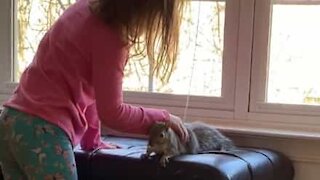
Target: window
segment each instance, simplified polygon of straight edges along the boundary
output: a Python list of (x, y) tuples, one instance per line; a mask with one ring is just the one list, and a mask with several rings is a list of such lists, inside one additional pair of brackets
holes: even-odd
[(279, 103), (302, 104), (309, 104), (320, 105), (320, 77), (320, 73), (319, 69), (320, 63), (320, 49), (317, 42), (320, 42), (320, 24), (319, 20), (320, 14), (320, 4), (316, 5), (304, 4), (279, 4), (276, 1), (272, 6), (272, 24), (270, 42), (270, 49), (267, 97), (267, 102)]
[(125, 89), (130, 90), (156, 92), (174, 94), (188, 94), (190, 83), (193, 85), (190, 90), (191, 95), (214, 96), (218, 97), (221, 96), (222, 74), (222, 67), (223, 57), (225, 10), (226, 5), (225, 1), (218, 2), (210, 1), (198, 2), (200, 1), (193, 1), (188, 9), (186, 9), (185, 16), (182, 24), (180, 48), (177, 66), (168, 84), (163, 84), (152, 77), (149, 76), (149, 71), (148, 60), (146, 59), (138, 61), (131, 61), (127, 67), (127, 77), (124, 84)]
[[(179, 114), (182, 114), (187, 101), (189, 102), (190, 115), (197, 115), (201, 109), (210, 115), (215, 114), (219, 117), (233, 117), (235, 80), (235, 70), (237, 50), (237, 45), (239, 18), (239, 1), (212, 0), (206, 1), (200, 1), (192, 0), (182, 26), (180, 50), (177, 67), (169, 84), (162, 84), (158, 81), (148, 76), (148, 65), (147, 61), (132, 62), (127, 67), (127, 74), (129, 78), (125, 79), (124, 88), (128, 90), (138, 90), (138, 92), (126, 92), (127, 102), (164, 107), (171, 108)], [(137, 70), (141, 72), (141, 69), (145, 69), (144, 73), (137, 75)], [(214, 112), (215, 109), (219, 109), (218, 112)]]
[(316, 44), (320, 38), (319, 32), (320, 28), (320, 23), (318, 20), (320, 16), (320, 1), (292, 0), (264, 0), (257, 2), (255, 34), (253, 56), (253, 101), (251, 105), (252, 110), (261, 112), (264, 111), (282, 113), (307, 114), (319, 114), (320, 96), (320, 81), (318, 68), (320, 64), (320, 47)]
[[(207, 102), (216, 101), (218, 107), (232, 109), (233, 88), (234, 84), (230, 75), (234, 72), (235, 49), (231, 45), (225, 50), (225, 46), (236, 43), (236, 35), (237, 24), (225, 27), (225, 22), (226, 18), (236, 21), (236, 13), (231, 11), (233, 6), (237, 4), (222, 0), (220, 1), (192, 1), (186, 11), (186, 15), (183, 21), (182, 27), (180, 49), (177, 66), (173, 74), (169, 83), (165, 84), (153, 77), (149, 76), (149, 65), (147, 59), (130, 61), (126, 67), (124, 83), (124, 89), (133, 94), (138, 93), (143, 96), (148, 92), (147, 96), (155, 97), (154, 102), (159, 102), (158, 99), (164, 97), (163, 94), (180, 95), (174, 100), (178, 106), (184, 106), (188, 94), (194, 96), (191, 100), (192, 105), (198, 107), (203, 107), (200, 102)], [(68, 6), (75, 2), (75, 0), (67, 0), (53, 1), (43, 0), (27, 1), (17, 0), (17, 9), (16, 56), (14, 66), (14, 79), (17, 83), (21, 74), (26, 67), (31, 62), (37, 48), (37, 46), (43, 35)], [(227, 38), (228, 42), (225, 42), (225, 32), (227, 32)], [(171, 103), (163, 101), (159, 104), (171, 104)], [(148, 97), (148, 103), (153, 100)], [(210, 97), (207, 100), (201, 97)], [(227, 75), (228, 71), (228, 77), (222, 77)], [(138, 103), (146, 103), (143, 101)], [(227, 10), (227, 5), (230, 6)]]
[[(178, 64), (169, 84), (164, 84), (149, 76), (149, 67), (147, 59), (130, 61), (126, 69), (126, 76), (124, 86), (124, 90), (135, 91), (145, 91), (167, 93), (172, 94), (186, 94), (191, 93), (192, 95), (221, 96), (222, 76), (222, 71), (224, 35), (225, 9), (226, 5), (225, 1), (218, 2), (212, 1), (199, 2), (194, 0), (186, 11), (187, 15), (183, 21), (180, 50)], [(17, 50), (17, 57), (15, 63), (15, 69), (14, 80), (18, 81), (21, 74), (26, 67), (31, 62), (37, 48), (37, 46), (44, 34), (69, 5), (70, 6), (76, 0), (66, 0), (52, 1), (44, 0), (26, 1), (18, 0), (17, 7), (17, 42), (16, 46)], [(191, 82), (193, 85), (190, 92), (188, 90)]]
[[(124, 87), (127, 90), (159, 92), (166, 93), (188, 94), (189, 81), (195, 82), (192, 90), (191, 88), (191, 94), (198, 95), (217, 96), (221, 96), (222, 72), (222, 64), (224, 29), (225, 1), (217, 2), (210, 1), (204, 2), (195, 2), (191, 3), (190, 9), (187, 10), (182, 29), (181, 41), (181, 49), (178, 64), (170, 83), (168, 84), (163, 84), (159, 82), (154, 82), (152, 77), (149, 76), (149, 68), (147, 59), (133, 61), (128, 64), (126, 71), (126, 77)], [(29, 2), (18, 0), (18, 25), (17, 56), (15, 74), (15, 80), (18, 81), (21, 74), (25, 67), (30, 63), (37, 48), (38, 43), (46, 31), (56, 19), (74, 0), (67, 0), (53, 1), (39, 0)], [(193, 79), (191, 79), (190, 74), (194, 74)], [(209, 19), (209, 21), (203, 21)]]
[(15, 36), (16, 40), (16, 57), (14, 63), (14, 81), (18, 82), (23, 71), (29, 64), (32, 60), (35, 53), (38, 45), (41, 39), (45, 33), (68, 6), (75, 2), (75, 0), (54, 0), (56, 1), (48, 0), (36, 0), (30, 1), (20, 0), (16, 0), (16, 18), (17, 16), (16, 25), (16, 32)]
[[(181, 116), (186, 114), (185, 108), (188, 101), (187, 118), (217, 123), (223, 126), (232, 125), (236, 127), (242, 126), (255, 128), (262, 127), (273, 129), (287, 129), (295, 131), (320, 131), (320, 74), (318, 70), (320, 63), (320, 45), (318, 47), (320, 26), (320, 0), (192, 0), (182, 25), (181, 42), (178, 63), (171, 80), (168, 84), (163, 84), (155, 78), (149, 76), (149, 67), (146, 60), (130, 61), (126, 68), (124, 84), (126, 102), (140, 105), (165, 108)], [(35, 0), (27, 6), (27, 1), (17, 0), (14, 6), (11, 0), (0, 1), (0, 55), (0, 101), (4, 100), (15, 86), (13, 79), (17, 82), (22, 71), (31, 60), (38, 42), (46, 30), (63, 11), (76, 0), (62, 0), (58, 1), (44, 0)]]

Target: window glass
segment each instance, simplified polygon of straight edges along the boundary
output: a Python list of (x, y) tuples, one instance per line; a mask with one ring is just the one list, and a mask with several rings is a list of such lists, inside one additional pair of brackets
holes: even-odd
[[(225, 1), (192, 1), (188, 9), (186, 7), (186, 15), (183, 21), (181, 32), (180, 47), (177, 64), (169, 83), (162, 83), (155, 78), (149, 77), (149, 67), (147, 59), (129, 61), (125, 71), (124, 90), (156, 92), (174, 94), (187, 94), (211, 96), (221, 96), (223, 49), (224, 35)], [(29, 64), (32, 60), (37, 48), (39, 42), (44, 34), (69, 5), (70, 6), (76, 0), (35, 0), (31, 1), (17, 0), (17, 40), (16, 47), (17, 51), (15, 63), (15, 81), (19, 81), (22, 72)], [(189, 90), (190, 83), (193, 84)]]
[(312, 4), (305, 4), (273, 4), (272, 8), (272, 22), (270, 44), (267, 98), (267, 102), (275, 103), (296, 104), (301, 104), (320, 105), (320, 73), (319, 69), (320, 65), (320, 48), (319, 44), (320, 40), (320, 23), (319, 19), (320, 15), (320, 5)]

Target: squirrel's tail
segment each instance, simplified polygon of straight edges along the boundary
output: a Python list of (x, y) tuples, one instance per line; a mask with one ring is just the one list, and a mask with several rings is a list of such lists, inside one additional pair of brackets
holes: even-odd
[(225, 142), (221, 144), (221, 150), (224, 151), (229, 151), (237, 149), (236, 148), (236, 147), (232, 141), (230, 140), (226, 140)]

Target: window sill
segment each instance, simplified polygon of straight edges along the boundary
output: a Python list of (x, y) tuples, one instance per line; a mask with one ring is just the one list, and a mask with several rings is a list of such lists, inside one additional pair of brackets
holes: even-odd
[(265, 123), (255, 122), (244, 120), (220, 120), (216, 121), (208, 122), (208, 123), (212, 124), (218, 129), (227, 134), (246, 136), (255, 136), (273, 138), (289, 139), (304, 140), (320, 140), (320, 125), (309, 126), (291, 125), (271, 123)]

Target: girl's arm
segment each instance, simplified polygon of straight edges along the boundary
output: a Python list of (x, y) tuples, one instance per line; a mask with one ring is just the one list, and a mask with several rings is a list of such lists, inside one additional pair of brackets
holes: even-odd
[(93, 38), (91, 58), (92, 60), (92, 81), (95, 91), (96, 107), (99, 118), (107, 127), (124, 132), (142, 134), (147, 134), (150, 126), (157, 121), (168, 121), (170, 118), (169, 113), (165, 110), (141, 107), (134, 106), (123, 103), (122, 85), (122, 81), (124, 74), (123, 72), (128, 55), (125, 47), (120, 39), (119, 34), (112, 30), (104, 26), (98, 34), (93, 34)]
[(88, 127), (80, 142), (81, 149), (91, 151), (96, 149), (105, 148), (109, 149), (112, 148), (117, 148), (117, 146), (115, 145), (109, 144), (101, 140), (101, 124), (97, 114), (96, 107), (95, 103), (85, 109), (86, 110), (85, 115), (88, 122)]

